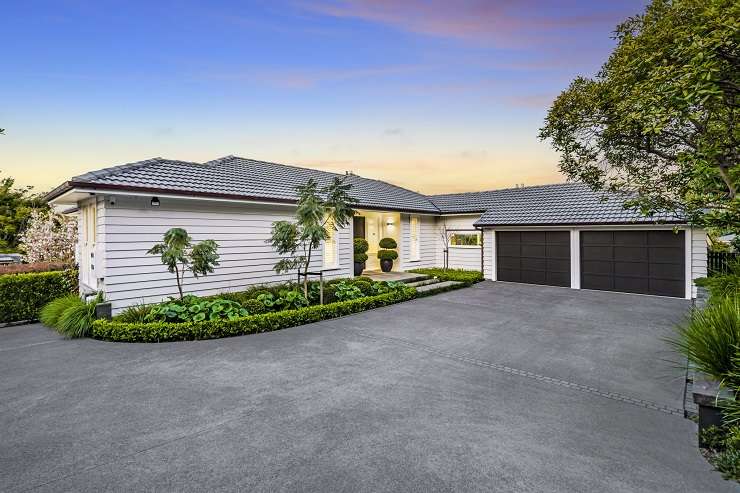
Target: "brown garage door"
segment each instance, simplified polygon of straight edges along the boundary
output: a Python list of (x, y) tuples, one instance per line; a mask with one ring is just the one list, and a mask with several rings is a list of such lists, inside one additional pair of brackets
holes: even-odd
[(507, 281), (570, 287), (570, 233), (566, 231), (498, 231), (496, 235), (497, 251), (497, 279), (501, 281)]
[(580, 232), (581, 256), (581, 287), (585, 289), (607, 290), (680, 297), (685, 295), (685, 254), (684, 231), (676, 233), (670, 230), (658, 231), (584, 231)]

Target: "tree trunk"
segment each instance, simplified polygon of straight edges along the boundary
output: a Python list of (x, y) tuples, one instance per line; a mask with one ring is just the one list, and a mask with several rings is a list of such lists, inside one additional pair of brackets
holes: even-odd
[(175, 269), (176, 279), (179, 295), (180, 300), (182, 301), (183, 299), (183, 295), (182, 284), (180, 276), (180, 272), (178, 268), (177, 264), (175, 264)]
[(307, 300), (308, 298), (308, 272), (310, 264), (311, 256), (311, 251), (309, 248), (309, 252), (307, 258), (306, 264), (304, 268), (303, 288), (304, 296)]

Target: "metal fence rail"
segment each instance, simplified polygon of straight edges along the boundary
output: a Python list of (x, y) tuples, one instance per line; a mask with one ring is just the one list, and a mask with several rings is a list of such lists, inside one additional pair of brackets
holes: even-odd
[(729, 263), (734, 260), (740, 258), (740, 255), (736, 252), (717, 252), (709, 251), (707, 258), (708, 265), (707, 266), (708, 275), (721, 275), (729, 272)]

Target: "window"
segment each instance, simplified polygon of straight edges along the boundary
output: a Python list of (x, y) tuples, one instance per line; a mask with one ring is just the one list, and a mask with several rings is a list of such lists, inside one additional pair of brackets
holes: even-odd
[(418, 216), (410, 216), (410, 261), (416, 261), (420, 259), (420, 244), (419, 237), (420, 225)]
[(455, 248), (479, 248), (481, 244), (481, 239), (480, 232), (473, 233), (455, 233), (450, 236), (450, 241), (449, 246)]
[(337, 233), (333, 221), (329, 220), (326, 224), (326, 228), (328, 233), (328, 238), (324, 241), (323, 264), (323, 268), (335, 268), (338, 262), (337, 247), (337, 242), (336, 237)]

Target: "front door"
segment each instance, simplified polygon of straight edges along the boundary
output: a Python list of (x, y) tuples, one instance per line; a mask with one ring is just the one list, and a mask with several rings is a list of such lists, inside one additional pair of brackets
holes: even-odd
[(96, 205), (94, 202), (85, 205), (80, 208), (81, 226), (82, 230), (80, 235), (81, 239), (80, 246), (80, 257), (79, 262), (81, 281), (90, 288), (97, 289), (97, 277), (95, 269), (95, 253), (97, 226), (97, 216)]
[(361, 238), (366, 239), (365, 234), (365, 217), (361, 216), (354, 216), (353, 219), (353, 238)]

